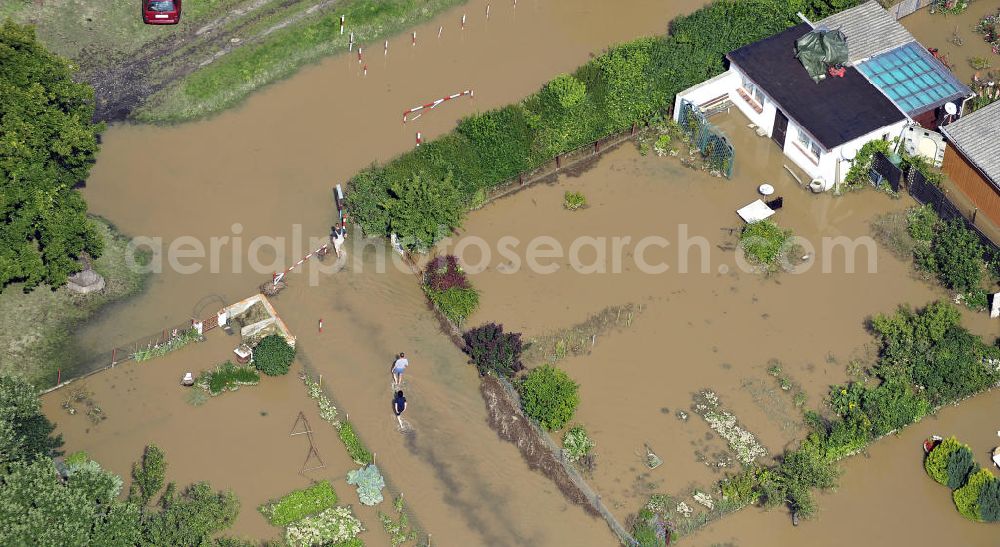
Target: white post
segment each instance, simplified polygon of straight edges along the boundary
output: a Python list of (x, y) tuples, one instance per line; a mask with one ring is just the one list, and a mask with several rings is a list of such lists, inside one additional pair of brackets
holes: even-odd
[(442, 35), (443, 31), (443, 26), (439, 26), (439, 30), (437, 36), (440, 39)]
[(385, 40), (384, 47), (384, 55), (387, 55), (389, 47), (389, 41), (387, 40)]
[(491, 4), (487, 4), (486, 11), (486, 19), (488, 20), (490, 16), (490, 14)]
[(414, 46), (415, 46), (416, 42), (416, 33), (417, 32), (413, 31), (411, 37), (411, 45)]
[(345, 20), (345, 15), (341, 15), (340, 18), (340, 33), (342, 36), (344, 32)]
[(466, 14), (463, 14), (461, 20), (461, 29), (463, 29), (464, 31), (466, 20)]

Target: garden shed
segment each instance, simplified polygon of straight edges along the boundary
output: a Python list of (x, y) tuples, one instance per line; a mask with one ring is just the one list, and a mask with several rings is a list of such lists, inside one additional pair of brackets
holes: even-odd
[(950, 145), (945, 153), (942, 168), (961, 191), (966, 194), (976, 207), (990, 218), (995, 224), (1000, 225), (1000, 100), (965, 116), (952, 124), (941, 128)]
[(796, 55), (796, 42), (814, 30), (811, 24), (802, 23), (777, 34), (731, 52), (727, 56), (730, 63), (729, 71), (678, 94), (674, 113), (679, 113), (685, 101), (696, 106), (717, 103), (720, 97), (729, 97), (741, 112), (775, 142), (785, 155), (826, 190), (844, 178), (854, 155), (864, 144), (873, 139), (898, 137), (908, 121), (904, 113), (854, 67), (846, 66), (841, 76), (830, 76), (815, 82)]

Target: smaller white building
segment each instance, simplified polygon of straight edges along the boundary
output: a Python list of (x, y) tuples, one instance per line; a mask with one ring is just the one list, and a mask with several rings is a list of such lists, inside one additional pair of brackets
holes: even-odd
[(727, 98), (752, 122), (764, 131), (793, 163), (803, 170), (825, 190), (844, 180), (852, 159), (863, 144), (876, 139), (891, 139), (900, 136), (909, 119), (892, 101), (853, 66), (846, 67), (843, 77), (830, 76), (818, 82), (814, 82), (795, 55), (795, 41), (814, 29), (810, 24), (802, 23), (787, 30), (729, 53), (729, 71), (678, 94), (674, 107), (675, 120), (679, 117), (685, 102), (695, 107), (709, 107)]

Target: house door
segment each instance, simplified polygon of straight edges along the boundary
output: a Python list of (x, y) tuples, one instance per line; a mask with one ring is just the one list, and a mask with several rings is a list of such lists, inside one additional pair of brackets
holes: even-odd
[(776, 113), (772, 133), (772, 138), (783, 151), (787, 132), (788, 118), (780, 109), (776, 109)]

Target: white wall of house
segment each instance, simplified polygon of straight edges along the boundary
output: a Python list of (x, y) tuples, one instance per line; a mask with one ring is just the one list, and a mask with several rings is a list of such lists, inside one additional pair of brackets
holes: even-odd
[[(838, 182), (843, 182), (851, 163), (843, 157), (852, 158), (865, 143), (888, 135), (889, 139), (900, 136), (906, 124), (906, 119), (877, 130), (829, 150), (825, 150), (806, 130), (805, 134), (809, 141), (817, 144), (818, 156), (814, 153), (816, 149), (799, 141), (801, 126), (795, 119), (789, 118), (783, 153), (812, 179), (821, 178), (824, 182), (824, 190), (830, 189)], [(778, 105), (733, 63), (728, 71), (677, 94), (674, 107), (674, 119), (678, 120), (681, 101), (685, 99), (696, 105), (700, 105), (727, 94), (732, 103), (753, 123), (764, 130), (768, 138), (771, 138)]]

